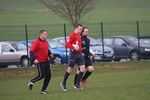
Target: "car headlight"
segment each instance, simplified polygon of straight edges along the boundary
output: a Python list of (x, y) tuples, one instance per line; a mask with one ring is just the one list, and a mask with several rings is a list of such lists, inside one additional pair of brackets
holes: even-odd
[(146, 48), (144, 49), (146, 52), (150, 52), (150, 48)]

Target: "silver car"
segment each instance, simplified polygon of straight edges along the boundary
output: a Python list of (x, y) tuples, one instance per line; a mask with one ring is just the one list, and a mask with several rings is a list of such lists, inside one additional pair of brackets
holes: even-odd
[(28, 58), (27, 53), (25, 49), (26, 49), (26, 46), (25, 45), (21, 43), (9, 42), (0, 42), (0, 65), (1, 69), (3, 67), (8, 67), (6, 66), (14, 64), (16, 65), (27, 66), (27, 64)]
[[(104, 46), (104, 49), (101, 45), (100, 46), (98, 42), (95, 38), (89, 37), (88, 37), (90, 40), (90, 50), (91, 54), (96, 55), (98, 55), (92, 59), (95, 61), (112, 61), (113, 59), (114, 52), (113, 49), (107, 46)], [(57, 41), (63, 44), (65, 44), (65, 38), (65, 37), (61, 37), (57, 38), (52, 39), (56, 41)], [(104, 51), (104, 56), (103, 53), (103, 49)], [(68, 38), (67, 36), (66, 39), (68, 39)]]

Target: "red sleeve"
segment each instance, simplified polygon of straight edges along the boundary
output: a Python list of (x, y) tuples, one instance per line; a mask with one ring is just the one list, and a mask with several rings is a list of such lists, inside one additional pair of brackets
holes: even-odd
[(35, 52), (37, 49), (39, 44), (37, 40), (35, 40), (32, 44), (31, 49), (30, 47), (30, 51)]
[(71, 35), (68, 39), (66, 43), (66, 47), (70, 48), (71, 49), (75, 48), (72, 46), (73, 38), (73, 36)]

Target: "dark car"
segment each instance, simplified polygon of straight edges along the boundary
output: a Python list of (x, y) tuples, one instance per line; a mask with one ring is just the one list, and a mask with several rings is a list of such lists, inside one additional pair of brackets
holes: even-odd
[(150, 48), (150, 36), (144, 36), (139, 38), (141, 46), (142, 45), (149, 46)]
[[(104, 45), (111, 47), (114, 51), (114, 59), (115, 61), (119, 61), (123, 58), (130, 58), (130, 60), (137, 60), (139, 56), (140, 53), (140, 58), (145, 59), (146, 59), (150, 58), (150, 47), (146, 46), (141, 43), (140, 42), (140, 47), (138, 50), (138, 39), (136, 37), (132, 36), (107, 36), (109, 37), (104, 37)], [(99, 39), (98, 40), (102, 45), (102, 38), (101, 38)], [(138, 52), (139, 51), (141, 52)]]

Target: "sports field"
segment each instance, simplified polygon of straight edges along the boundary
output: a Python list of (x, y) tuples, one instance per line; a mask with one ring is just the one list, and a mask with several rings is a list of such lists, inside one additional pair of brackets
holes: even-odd
[[(142, 36), (146, 35), (146, 36), (150, 35), (150, 30), (149, 32), (150, 24), (150, 0), (101, 0), (97, 5), (96, 9), (95, 9), (91, 12), (82, 18), (82, 23), (85, 23), (89, 28), (89, 35), (93, 37), (97, 38), (101, 36), (100, 33), (101, 31), (99, 22), (104, 22), (104, 30), (105, 36), (116, 35), (130, 35), (137, 36), (136, 21), (140, 21), (140, 35)], [(48, 9), (35, 0), (0, 0), (0, 34), (3, 34), (3, 37), (0, 37), (0, 41), (9, 40), (25, 40), (25, 32), (24, 25), (26, 24), (28, 25), (28, 29), (29, 39), (33, 39), (37, 38), (37, 34), (40, 29), (44, 29), (48, 30), (49, 34), (49, 38), (59, 37), (60, 36), (64, 36), (64, 31), (63, 24), (68, 22), (57, 16), (53, 14), (53, 12), (48, 11)], [(67, 34), (70, 34), (72, 31), (72, 27), (71, 25), (67, 25)]]
[[(0, 25), (21, 25), (28, 24), (33, 25), (42, 24), (62, 24), (66, 22), (63, 19), (56, 16), (51, 12), (48, 12), (46, 7), (42, 5), (36, 0), (0, 0)], [(137, 21), (137, 20), (141, 21), (146, 20), (144, 21), (150, 20), (150, 1), (148, 0), (100, 0), (100, 1), (97, 5), (96, 9), (84, 17), (83, 22), (93, 22), (97, 23), (99, 21), (109, 22), (114, 21)]]
[(37, 82), (34, 86), (33, 91), (29, 91), (27, 87), (28, 80), (35, 75), (35, 68), (31, 68), (11, 69), (0, 69), (0, 100), (150, 100), (150, 69), (150, 61), (136, 61), (134, 62), (125, 62), (103, 63), (96, 63), (96, 68), (95, 72), (88, 80), (88, 88), (87, 88), (82, 91), (78, 92), (74, 90), (73, 90), (72, 86), (73, 82), (74, 72), (69, 79), (67, 84), (69, 92), (63, 92), (60, 87), (60, 81), (61, 83), (63, 77), (64, 71), (67, 67), (64, 65), (52, 67), (53, 73), (53, 75), (51, 83), (48, 89), (49, 93), (45, 95), (38, 94), (41, 87), (42, 81)]

